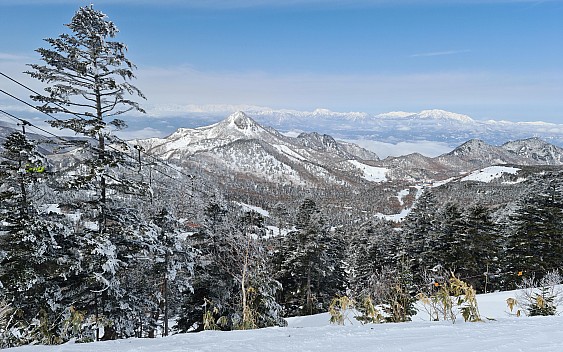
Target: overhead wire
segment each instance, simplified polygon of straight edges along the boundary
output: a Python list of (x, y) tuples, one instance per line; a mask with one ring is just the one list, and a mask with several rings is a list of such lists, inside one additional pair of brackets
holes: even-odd
[[(172, 170), (190, 179), (196, 178), (195, 176), (184, 172), (184, 171), (168, 163), (149, 153), (143, 149), (137, 149), (143, 154), (151, 159), (156, 162), (167, 167)], [(61, 122), (64, 120), (59, 119), (52, 115), (41, 110), (35, 106), (5, 91), (0, 89), (0, 93), (1, 92), (42, 113), (50, 117), (59, 122)], [(11, 77), (0, 71), (0, 75), (22, 87), (26, 89), (31, 92), (41, 96), (41, 94), (28, 86)], [(53, 104), (64, 110), (67, 113), (71, 114), (84, 121), (86, 121), (83, 117), (67, 109), (62, 105), (58, 103), (54, 102)], [(115, 136), (116, 140), (117, 140), (128, 145), (127, 141)], [(107, 147), (116, 151), (120, 152), (109, 144)], [(165, 174), (166, 176), (170, 175)]]
[(53, 137), (60, 139), (60, 140), (65, 142), (69, 142), (62, 137), (55, 134), (43, 128), (31, 123), (28, 121), (24, 119), (18, 117), (1, 109), (0, 108), (0, 113), (4, 114), (4, 115), (9, 117), (14, 120), (27, 126), (29, 126), (37, 130), (47, 134)]
[[(0, 108), (0, 113), (19, 123), (21, 123), (48, 134), (51, 136), (56, 138), (63, 142), (71, 144), (73, 142), (68, 140), (61, 136), (57, 135), (34, 124), (20, 117), (18, 117), (1, 109)], [(109, 174), (105, 174), (104, 176), (109, 178), (119, 183), (124, 186), (128, 186), (123, 181)], [(157, 168), (151, 169), (157, 172), (170, 179), (178, 182), (179, 180), (161, 171)], [(131, 172), (135, 173), (137, 171), (125, 165), (121, 166), (125, 168)], [(192, 187), (192, 190), (197, 191), (203, 194), (207, 195), (206, 192)]]
[[(34, 124), (22, 118), (16, 116), (3, 110), (4, 109), (0, 109), (0, 113), (18, 122), (20, 122), (25, 125), (38, 130), (58, 139), (63, 142), (70, 144), (74, 143), (73, 142), (64, 138), (64, 137), (57, 135)], [(117, 181), (119, 181), (110, 175), (105, 174), (107, 176)], [(135, 171), (131, 169), (130, 169), (128, 170)]]
[[(195, 176), (187, 173), (180, 169), (168, 163), (149, 153), (141, 147), (138, 151), (158, 164), (162, 165), (192, 180), (196, 177)], [(58, 122), (63, 122), (64, 120), (58, 118), (49, 113), (48, 113), (8, 92), (0, 88), (0, 92), (18, 101), (23, 104), (36, 110)], [(0, 75), (33, 93), (40, 95), (41, 94), (28, 86), (11, 77), (0, 71)], [(55, 102), (54, 104), (62, 109), (67, 113), (71, 114), (84, 121), (87, 121), (83, 117), (67, 109), (62, 105)], [(131, 155), (115, 148), (111, 145), (107, 145), (106, 147), (120, 153), (123, 153), (136, 162), (137, 160)], [(179, 182), (179, 180), (162, 171), (157, 168), (153, 168), (156, 172), (161, 174), (166, 177)], [(209, 197), (212, 194), (192, 186), (191, 189)], [(57, 138), (63, 138), (54, 134), (37, 126), (33, 125), (36, 128)], [(116, 136), (115, 139), (129, 146), (128, 142)], [(12, 115), (12, 117), (20, 121), (25, 121), (25, 123), (30, 123), (25, 120)]]

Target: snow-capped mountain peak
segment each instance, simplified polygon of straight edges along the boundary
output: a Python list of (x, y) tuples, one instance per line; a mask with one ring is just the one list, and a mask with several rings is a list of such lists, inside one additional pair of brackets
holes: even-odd
[(455, 113), (437, 109), (430, 110), (424, 110), (410, 117), (421, 119), (427, 119), (448, 120), (453, 120), (464, 123), (471, 123), (475, 121), (472, 118), (466, 115)]
[(201, 137), (208, 139), (219, 139), (227, 141), (232, 141), (238, 139), (259, 139), (270, 135), (271, 133), (264, 129), (264, 128), (241, 110), (230, 115), (225, 119), (215, 124), (197, 129), (204, 133), (202, 133)]
[(412, 112), (398, 111), (390, 111), (392, 112), (382, 113), (377, 115), (374, 117), (381, 118), (393, 119), (396, 118), (406, 118), (417, 114)]
[(241, 130), (252, 130), (254, 131), (261, 127), (257, 123), (242, 111), (239, 111), (232, 114), (226, 118), (223, 122), (224, 125), (228, 125)]

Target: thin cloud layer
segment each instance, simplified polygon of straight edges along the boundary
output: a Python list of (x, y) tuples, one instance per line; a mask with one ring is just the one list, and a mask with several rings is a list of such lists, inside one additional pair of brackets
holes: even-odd
[(419, 53), (411, 55), (411, 57), (425, 57), (442, 56), (455, 55), (459, 54), (468, 53), (472, 51), (470, 50), (449, 50), (447, 51), (437, 51), (433, 52)]
[(138, 85), (146, 94), (150, 105), (158, 106), (158, 115), (166, 114), (167, 106), (174, 106), (173, 111), (188, 105), (212, 106), (220, 104), (265, 106), (279, 108), (309, 110), (321, 107), (337, 111), (383, 112), (397, 110), (419, 111), (434, 106), (453, 111), (463, 111), (478, 119), (485, 119), (502, 110), (507, 118), (533, 115), (542, 120), (556, 122), (553, 114), (561, 108), (560, 97), (563, 90), (563, 72), (550, 72), (518, 75), (489, 72), (451, 72), (408, 74), (341, 75), (315, 74), (278, 75), (262, 72), (204, 72), (185, 67), (170, 68), (141, 68), (138, 72)]

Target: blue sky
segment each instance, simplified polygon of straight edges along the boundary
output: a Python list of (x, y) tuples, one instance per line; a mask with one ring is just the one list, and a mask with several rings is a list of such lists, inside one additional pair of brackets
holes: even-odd
[[(410, 111), (438, 108), (466, 114), (478, 120), (488, 119), (563, 123), (563, 1), (410, 0), (287, 0), (283, 1), (265, 0), (159, 0), (93, 1), (95, 8), (106, 13), (121, 31), (117, 39), (128, 44), (130, 58), (138, 65), (137, 84), (149, 98), (145, 104), (150, 114), (162, 116), (196, 108), (213, 110), (216, 105), (252, 105), (283, 109), (310, 110), (326, 108), (336, 111), (358, 111), (377, 113), (397, 110)], [(36, 48), (46, 44), (40, 39), (62, 33), (77, 7), (90, 2), (63, 0), (0, 0), (0, 68), (31, 85), (30, 79), (21, 73), (27, 63), (37, 62)], [(4, 81), (0, 81), (0, 87), (8, 87)]]

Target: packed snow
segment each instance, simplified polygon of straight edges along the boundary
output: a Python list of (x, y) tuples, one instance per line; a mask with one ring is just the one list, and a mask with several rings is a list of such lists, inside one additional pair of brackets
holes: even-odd
[(265, 227), (268, 229), (269, 237), (285, 236), (289, 233), (293, 231), (297, 231), (295, 227), (289, 228), (280, 228), (276, 226), (272, 226), (270, 225)]
[(490, 166), (492, 167), (487, 167), (473, 172), (467, 176), (460, 181), (475, 181), (488, 183), (498, 178), (502, 177), (503, 174), (516, 174), (520, 169), (512, 167), (498, 166)]
[(83, 344), (69, 343), (58, 346), (27, 346), (5, 350), (9, 352), (184, 352), (224, 351), (237, 352), (260, 351), (307, 351), (311, 352), (366, 351), (383, 351), (387, 352), (402, 351), (414, 352), (419, 351), (448, 352), (493, 351), (497, 352), (534, 351), (550, 352), (563, 351), (563, 316), (537, 317), (516, 316), (508, 310), (506, 299), (517, 297), (516, 291), (478, 295), (479, 310), (485, 321), (477, 323), (467, 323), (459, 318), (454, 324), (450, 321), (431, 322), (422, 310), (414, 317), (412, 322), (361, 325), (351, 315), (346, 326), (330, 325), (328, 313), (305, 317), (288, 318), (288, 327), (278, 327), (254, 330), (224, 332), (216, 331), (208, 331), (190, 334), (179, 334), (164, 338), (150, 339), (131, 339)]
[(410, 208), (405, 208), (407, 209), (402, 209), (400, 213), (396, 214), (387, 214), (377, 213), (376, 212), (375, 217), (389, 221), (396, 222), (400, 222), (404, 220), (410, 213), (412, 209)]
[(387, 174), (389, 169), (381, 167), (376, 167), (365, 164), (360, 162), (356, 160), (348, 160), (349, 163), (363, 172), (363, 178), (369, 181), (376, 182), (387, 182)]

